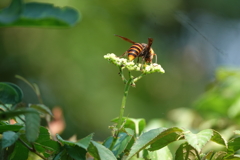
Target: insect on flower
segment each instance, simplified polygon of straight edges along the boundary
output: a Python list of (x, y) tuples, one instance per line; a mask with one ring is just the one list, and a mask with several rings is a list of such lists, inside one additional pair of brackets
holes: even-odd
[(157, 64), (157, 55), (156, 55), (151, 47), (152, 43), (153, 43), (153, 39), (152, 38), (148, 38), (148, 44), (144, 43), (137, 43), (127, 38), (126, 38), (118, 35), (114, 35), (117, 36), (123, 39), (124, 40), (129, 42), (133, 44), (122, 56), (128, 55), (128, 59), (131, 61), (135, 59), (136, 58), (138, 58), (137, 62), (139, 62), (139, 57), (142, 57), (144, 61), (148, 63), (152, 63), (152, 60), (155, 55), (156, 59), (155, 57), (156, 61)]

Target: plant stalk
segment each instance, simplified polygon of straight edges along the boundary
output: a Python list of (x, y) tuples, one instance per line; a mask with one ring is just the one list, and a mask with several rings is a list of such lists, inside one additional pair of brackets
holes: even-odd
[(132, 80), (133, 80), (131, 76), (130, 77), (125, 86), (124, 93), (122, 100), (121, 108), (120, 109), (120, 113), (117, 126), (118, 131), (118, 133), (121, 128), (121, 126), (123, 122), (123, 117), (126, 103), (127, 95), (128, 97), (128, 92), (130, 88), (130, 86), (132, 82)]
[(18, 140), (27, 148), (32, 152), (34, 153), (44, 160), (47, 160), (47, 158), (46, 158), (35, 150), (35, 148), (32, 148), (20, 138)]

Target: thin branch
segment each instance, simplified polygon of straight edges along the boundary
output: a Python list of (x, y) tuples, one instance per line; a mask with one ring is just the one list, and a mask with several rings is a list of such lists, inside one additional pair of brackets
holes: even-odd
[(46, 158), (35, 150), (35, 148), (32, 148), (20, 138), (18, 140), (27, 148), (32, 152), (39, 156), (41, 158), (45, 160), (47, 160), (47, 158)]
[(123, 73), (123, 70), (121, 66), (119, 66), (119, 70), (120, 70), (119, 74), (121, 77), (125, 85), (127, 82), (127, 81)]

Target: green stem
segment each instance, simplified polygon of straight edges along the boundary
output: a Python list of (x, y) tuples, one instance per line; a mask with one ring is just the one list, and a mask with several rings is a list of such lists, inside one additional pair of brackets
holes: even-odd
[(34, 153), (44, 160), (47, 160), (47, 158), (46, 158), (38, 152), (34, 149), (36, 148), (32, 148), (20, 138), (18, 140), (27, 148), (32, 152)]
[(133, 80), (131, 76), (130, 77), (125, 86), (124, 93), (122, 100), (122, 102), (120, 112), (118, 123), (117, 125), (118, 131), (118, 133), (121, 128), (121, 126), (123, 122), (123, 117), (126, 103), (127, 95), (128, 97), (128, 92), (130, 88), (130, 86), (132, 82), (132, 80)]
[(198, 154), (197, 150), (194, 149), (195, 152), (198, 158), (198, 160), (201, 160), (199, 153)]
[(184, 160), (188, 160), (189, 153), (190, 147), (189, 149), (189, 144), (187, 142), (186, 146), (187, 144), (186, 148), (187, 150)]
[(124, 76), (122, 66), (119, 66), (119, 71), (120, 69), (119, 74), (121, 77), (125, 85), (127, 82), (127, 81), (125, 77)]
[(135, 78), (133, 80), (134, 83), (141, 79), (142, 77), (146, 75), (146, 73), (142, 73), (142, 74)]

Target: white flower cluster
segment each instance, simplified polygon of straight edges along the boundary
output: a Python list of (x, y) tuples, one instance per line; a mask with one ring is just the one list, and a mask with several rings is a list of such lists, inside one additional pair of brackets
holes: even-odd
[(158, 64), (157, 63), (149, 64), (134, 63), (134, 61), (130, 61), (125, 58), (121, 58), (116, 56), (116, 55), (112, 53), (108, 53), (110, 54), (104, 55), (104, 58), (111, 62), (112, 63), (118, 66), (123, 68), (127, 68), (130, 71), (140, 71), (147, 74), (157, 72), (161, 73), (165, 73), (164, 69)]

